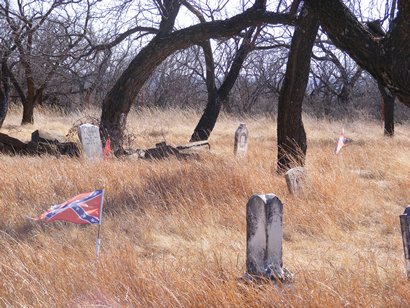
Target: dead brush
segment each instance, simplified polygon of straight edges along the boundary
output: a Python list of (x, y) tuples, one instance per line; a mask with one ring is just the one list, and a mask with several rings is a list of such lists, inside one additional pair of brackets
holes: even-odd
[[(380, 125), (368, 121), (349, 123), (345, 133), (354, 140), (365, 140), (360, 144), (351, 144), (334, 156), (334, 143), (326, 140), (336, 140), (342, 124), (304, 117), (308, 141), (306, 164), (309, 184), (304, 196), (289, 195), (284, 178), (275, 172), (277, 155), (275, 121), (268, 117), (244, 119), (249, 131), (248, 155), (241, 160), (233, 155), (234, 132), (240, 122), (235, 117), (223, 114), (210, 138), (211, 153), (196, 160), (181, 161), (173, 158), (160, 161), (146, 161), (114, 158), (96, 164), (70, 158), (0, 156), (1, 185), (0, 190), (0, 306), (10, 307), (29, 306), (39, 307), (96, 305), (145, 307), (204, 306), (224, 307), (287, 306), (305, 307), (376, 306), (410, 306), (398, 215), (410, 201), (409, 124), (400, 125), (394, 138), (384, 139)], [(279, 288), (270, 282), (261, 286), (241, 283), (238, 279), (245, 271), (245, 253), (246, 239), (245, 204), (253, 193), (274, 193), (284, 202), (284, 264), (295, 274), (293, 285)], [(29, 222), (26, 216), (34, 217), (54, 204), (62, 202), (79, 193), (105, 188), (105, 197), (100, 260), (95, 262), (96, 226), (80, 226), (67, 223), (46, 224)], [(162, 110), (150, 110), (129, 114), (128, 128), (135, 137), (131, 142), (133, 148), (147, 148), (160, 141), (155, 133), (160, 122), (166, 132), (169, 144), (182, 144), (187, 142), (199, 117), (194, 111)], [(66, 115), (63, 122), (59, 115), (44, 111), (37, 125), (67, 131), (82, 115)], [(19, 124), (20, 118), (12, 114), (4, 124), (5, 129)], [(368, 170), (378, 176), (370, 178), (351, 172), (358, 169)]]

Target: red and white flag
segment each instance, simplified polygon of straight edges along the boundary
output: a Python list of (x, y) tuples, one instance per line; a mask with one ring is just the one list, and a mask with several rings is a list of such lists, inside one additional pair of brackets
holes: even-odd
[(342, 131), (338, 139), (335, 150), (335, 154), (338, 154), (342, 148), (345, 144), (346, 139), (344, 133), (344, 129), (342, 129)]
[(96, 190), (94, 191), (80, 194), (61, 204), (55, 205), (34, 220), (41, 220), (46, 222), (59, 221), (65, 221), (77, 224), (101, 224), (101, 215), (102, 213), (104, 190)]
[(111, 153), (110, 155), (111, 150), (110, 145), (111, 141), (110, 143), (110, 138), (108, 137), (106, 141), (106, 142), (103, 152), (105, 160), (106, 159), (110, 158)]

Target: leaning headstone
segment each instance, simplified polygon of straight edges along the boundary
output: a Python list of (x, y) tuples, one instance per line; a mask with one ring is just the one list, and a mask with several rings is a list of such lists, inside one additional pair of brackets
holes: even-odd
[(407, 279), (409, 279), (410, 281), (410, 207), (409, 205), (401, 216), (400, 214), (400, 221), (402, 236), (403, 246), (405, 259), (406, 269)]
[(290, 193), (294, 195), (298, 195), (303, 193), (303, 188), (305, 184), (306, 176), (306, 172), (304, 168), (302, 167), (296, 167), (289, 170), (285, 173), (285, 177), (288, 189)]
[(88, 124), (84, 124), (79, 127), (79, 137), (83, 147), (83, 151), (86, 157), (91, 160), (98, 160), (103, 159), (103, 155), (102, 144), (100, 136), (99, 127), (94, 125)]
[(248, 130), (245, 124), (241, 123), (235, 132), (234, 149), (234, 154), (238, 156), (245, 156), (247, 152), (248, 146)]
[(289, 279), (288, 271), (284, 271), (282, 259), (282, 244), (283, 232), (282, 221), (283, 205), (279, 198), (273, 194), (264, 194), (262, 195), (253, 195), (249, 200), (246, 207), (247, 231), (246, 266), (248, 275), (253, 278), (262, 277), (277, 281), (284, 282)]

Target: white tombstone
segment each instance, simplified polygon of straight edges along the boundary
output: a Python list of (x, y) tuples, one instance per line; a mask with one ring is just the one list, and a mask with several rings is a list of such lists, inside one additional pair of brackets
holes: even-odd
[(247, 274), (253, 277), (263, 277), (282, 282), (287, 278), (283, 268), (282, 255), (282, 242), (283, 234), (282, 221), (283, 205), (279, 198), (273, 194), (265, 194), (261, 195), (253, 195), (249, 200), (246, 207), (247, 231), (246, 265), (247, 269)]
[(248, 130), (245, 124), (241, 123), (235, 132), (234, 149), (234, 154), (238, 156), (245, 156), (247, 152), (248, 146)]
[(305, 183), (306, 178), (306, 172), (304, 168), (302, 167), (296, 167), (289, 170), (285, 173), (285, 177), (288, 189), (291, 194), (296, 195), (302, 194)]
[(99, 127), (91, 124), (84, 124), (79, 127), (79, 137), (83, 147), (83, 151), (86, 157), (91, 160), (98, 160), (103, 159), (103, 155), (102, 144), (100, 136)]

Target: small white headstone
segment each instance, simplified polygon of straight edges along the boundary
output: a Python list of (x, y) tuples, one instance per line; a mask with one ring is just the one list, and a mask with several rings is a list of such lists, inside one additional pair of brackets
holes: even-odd
[(245, 156), (247, 152), (248, 146), (248, 130), (245, 124), (241, 123), (238, 128), (235, 132), (234, 151), (234, 154), (238, 156)]
[(282, 221), (283, 205), (279, 198), (273, 194), (266, 194), (262, 195), (253, 195), (249, 200), (246, 207), (247, 231), (247, 242), (246, 261), (247, 273), (252, 276), (261, 276), (275, 280), (278, 279), (282, 281), (286, 278), (283, 268), (282, 257), (282, 242), (283, 234)]
[(298, 195), (303, 193), (303, 188), (305, 184), (306, 170), (302, 167), (296, 167), (289, 170), (285, 173), (285, 177), (288, 189), (291, 194)]
[(102, 144), (99, 130), (98, 126), (90, 124), (84, 124), (79, 127), (79, 136), (83, 147), (83, 151), (86, 157), (91, 160), (96, 160), (103, 159), (103, 155)]

